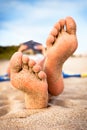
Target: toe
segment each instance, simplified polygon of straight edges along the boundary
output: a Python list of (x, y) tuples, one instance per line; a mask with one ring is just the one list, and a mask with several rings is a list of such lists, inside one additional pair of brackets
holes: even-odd
[(28, 66), (32, 68), (36, 63), (34, 60), (30, 59), (28, 63), (30, 65)]
[(70, 34), (76, 34), (76, 24), (72, 17), (66, 17), (66, 31)]
[(63, 19), (62, 18), (59, 22), (60, 26), (60, 31), (64, 31), (65, 27), (64, 29), (65, 24), (65, 20)]
[(29, 68), (28, 64), (29, 58), (27, 55), (23, 55), (22, 59), (23, 65), (22, 64), (23, 68), (24, 69), (28, 69)]
[(41, 69), (42, 68), (38, 65), (34, 65), (36, 66), (33, 66), (32, 70), (36, 73), (40, 71)]
[(46, 42), (47, 48), (52, 47), (53, 44), (55, 40), (55, 37), (54, 36), (50, 34), (48, 37)]
[(33, 66), (37, 63), (33, 60), (31, 58), (28, 63), (29, 67), (29, 72), (30, 72), (34, 71), (32, 70)]
[(60, 31), (60, 23), (58, 22), (53, 26), (59, 31)]
[(38, 77), (43, 80), (44, 79), (48, 78), (47, 77), (45, 73), (46, 72), (41, 71), (38, 73)]
[(21, 52), (18, 52), (14, 53), (12, 57), (11, 56), (10, 65), (11, 71), (15, 72), (19, 72), (21, 70), (22, 66), (22, 53)]
[(54, 27), (56, 30), (55, 35), (56, 33), (55, 37), (54, 42), (57, 40), (55, 39), (59, 37), (58, 36), (61, 30), (61, 27), (59, 22), (57, 22), (54, 26)]
[(56, 28), (53, 28), (50, 34), (54, 36), (57, 36), (58, 34), (58, 32)]

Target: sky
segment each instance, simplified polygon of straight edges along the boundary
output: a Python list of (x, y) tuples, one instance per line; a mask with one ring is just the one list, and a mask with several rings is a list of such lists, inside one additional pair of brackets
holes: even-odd
[(77, 26), (77, 34), (78, 44), (78, 48), (75, 53), (80, 53), (78, 54), (87, 53), (87, 0), (81, 1), (83, 0), (0, 0), (0, 46), (4, 46), (19, 45), (19, 44), (27, 41), (32, 40), (42, 43), (45, 47), (45, 43), (46, 39), (54, 24), (61, 19), (66, 17), (69, 16), (73, 17), (76, 22)]

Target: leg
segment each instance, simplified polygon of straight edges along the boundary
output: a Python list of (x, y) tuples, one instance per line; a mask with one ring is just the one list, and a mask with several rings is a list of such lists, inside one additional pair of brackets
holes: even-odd
[(61, 93), (62, 92), (64, 87), (62, 75), (62, 68), (63, 64), (67, 59), (69, 57), (73, 54), (77, 47), (78, 43), (77, 44), (76, 31), (76, 26), (75, 21), (70, 17), (65, 18), (67, 19), (62, 19), (54, 25), (54, 26), (51, 32), (48, 37), (46, 42), (47, 46), (47, 55), (44, 66), (46, 67), (44, 68), (47, 75), (47, 79), (48, 85), (49, 93), (53, 95), (57, 95)]
[(24, 93), (25, 91), (25, 102), (26, 108), (42, 108), (47, 107), (48, 101), (48, 88), (46, 76), (45, 72), (42, 71), (40, 66), (35, 63), (35, 61), (29, 59), (26, 55), (22, 55), (22, 53), (20, 52), (16, 52), (12, 57), (10, 61), (10, 77), (12, 85), (18, 89), (23, 91)]

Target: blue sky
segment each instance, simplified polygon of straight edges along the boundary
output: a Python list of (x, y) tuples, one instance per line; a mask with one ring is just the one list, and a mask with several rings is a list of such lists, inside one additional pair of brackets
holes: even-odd
[(53, 26), (59, 19), (64, 18), (67, 16), (72, 16), (75, 20), (77, 24), (77, 36), (79, 45), (77, 50), (76, 53), (87, 53), (87, 0), (81, 1), (83, 0), (0, 0), (0, 45), (6, 46), (9, 45), (18, 45), (23, 42), (30, 40), (34, 40), (43, 43), (44, 46), (45, 44), (45, 42), (48, 35)]

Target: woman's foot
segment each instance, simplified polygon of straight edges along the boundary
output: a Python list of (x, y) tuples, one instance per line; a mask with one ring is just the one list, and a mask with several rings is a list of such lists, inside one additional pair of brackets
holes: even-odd
[(47, 107), (48, 101), (48, 88), (46, 76), (45, 72), (42, 71), (40, 66), (35, 63), (35, 61), (29, 59), (26, 55), (22, 55), (22, 53), (20, 52), (16, 52), (12, 57), (10, 61), (10, 76), (12, 85), (16, 88), (23, 91), (24, 93), (25, 91), (25, 102), (26, 108), (42, 108)]
[(61, 93), (62, 92), (64, 87), (62, 75), (62, 68), (63, 64), (67, 59), (69, 57), (73, 54), (76, 49), (78, 45), (76, 34), (76, 24), (74, 20), (70, 17), (65, 18), (67, 19), (62, 19), (54, 25), (54, 26), (51, 32), (48, 37), (46, 42), (47, 48), (47, 56), (45, 62), (45, 71), (47, 75), (47, 79), (48, 85), (49, 93), (53, 95), (57, 95)]

